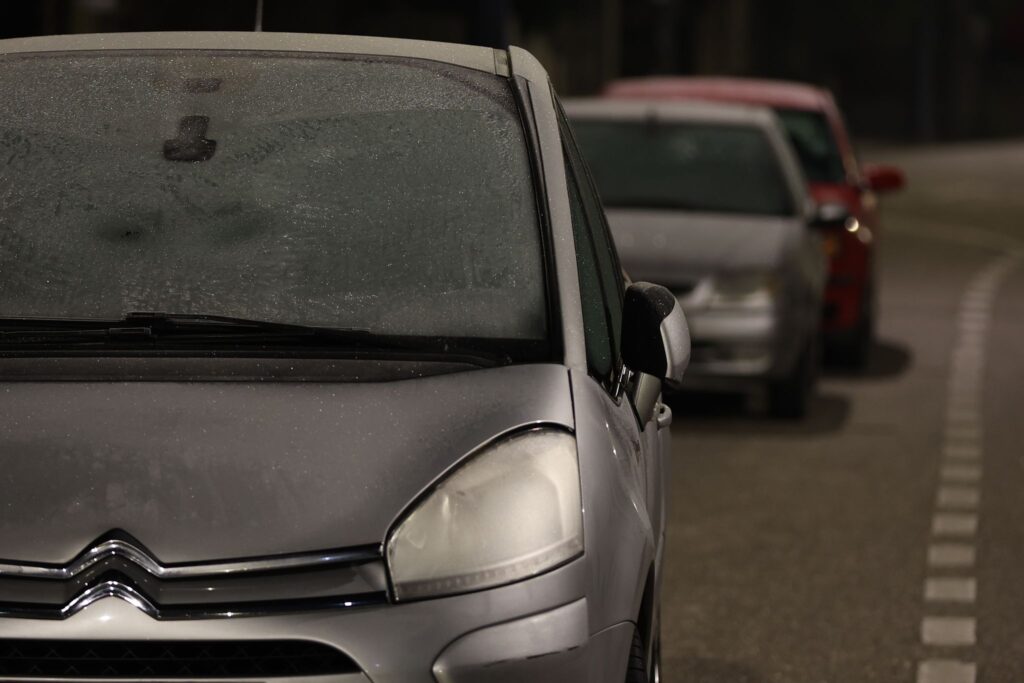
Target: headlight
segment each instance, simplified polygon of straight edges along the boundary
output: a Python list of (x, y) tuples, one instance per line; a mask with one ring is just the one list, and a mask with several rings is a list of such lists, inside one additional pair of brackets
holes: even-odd
[(710, 308), (772, 308), (778, 287), (776, 275), (763, 274), (752, 274), (720, 276), (714, 278), (711, 298), (709, 304)]
[(583, 549), (583, 526), (578, 462), (574, 437), (567, 433), (549, 429), (537, 429), (505, 439), (479, 452), (438, 485), (392, 532), (385, 548), (396, 600), (413, 599), (492, 587), (542, 573), (578, 555)]

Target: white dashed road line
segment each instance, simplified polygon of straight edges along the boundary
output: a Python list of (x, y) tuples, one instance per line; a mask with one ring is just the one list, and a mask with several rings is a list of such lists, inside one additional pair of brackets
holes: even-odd
[(957, 647), (974, 645), (976, 638), (976, 623), (974, 617), (938, 617), (930, 616), (923, 619), (921, 628), (922, 640), (925, 644), (946, 647)]
[(947, 444), (944, 450), (945, 457), (950, 460), (975, 460), (980, 459), (981, 453), (980, 447), (976, 445), (951, 444)]
[(976, 514), (970, 513), (938, 513), (933, 517), (932, 532), (934, 536), (972, 536), (976, 533), (978, 522), (978, 518)]
[(972, 486), (952, 486), (944, 485), (938, 490), (937, 503), (938, 507), (949, 509), (976, 509), (980, 500), (980, 494), (978, 489)]
[(973, 683), (976, 679), (976, 665), (973, 663), (949, 660), (929, 660), (922, 662), (919, 666), (917, 681), (921, 683)]
[(928, 578), (925, 585), (925, 600), (932, 602), (945, 602), (972, 603), (976, 598), (977, 587), (975, 578)]
[(928, 566), (935, 568), (964, 568), (973, 566), (975, 561), (975, 550), (973, 545), (967, 544), (934, 544), (929, 547), (928, 554)]
[(937, 654), (918, 663), (917, 683), (977, 683), (977, 665), (968, 655), (977, 640), (977, 624), (971, 608), (977, 598), (978, 586), (973, 571), (976, 560), (976, 549), (973, 543), (979, 524), (978, 510), (981, 500), (980, 484), (983, 476), (983, 427), (981, 403), (985, 360), (985, 342), (990, 325), (994, 298), (1001, 280), (1024, 258), (1024, 250), (1009, 251), (976, 276), (962, 298), (957, 319), (957, 340), (951, 356), (951, 371), (949, 376), (942, 463), (931, 530), (932, 540), (927, 557), (928, 576), (925, 581), (923, 597), (929, 610), (942, 605), (942, 614), (926, 613), (921, 622), (921, 642)]
[(977, 483), (981, 477), (981, 467), (977, 465), (973, 465), (954, 464), (941, 467), (940, 476), (943, 482), (958, 483)]

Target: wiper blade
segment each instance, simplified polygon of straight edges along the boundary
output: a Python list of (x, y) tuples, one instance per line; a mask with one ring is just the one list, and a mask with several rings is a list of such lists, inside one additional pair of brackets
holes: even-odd
[(177, 331), (187, 333), (199, 331), (223, 331), (231, 333), (247, 331), (260, 332), (276, 332), (314, 336), (353, 337), (371, 337), (375, 336), (366, 328), (342, 328), (306, 325), (218, 315), (200, 314), (185, 314), (141, 311), (128, 313), (122, 322), (128, 325), (143, 325), (160, 332)]
[(28, 317), (0, 317), (0, 347), (22, 349), (26, 347), (43, 346), (48, 348), (62, 344), (83, 345), (123, 344), (153, 346), (163, 343), (174, 346), (215, 343), (220, 344), (318, 347), (329, 349), (408, 352), (420, 355), (458, 357), (477, 363), (483, 361), (485, 365), (501, 365), (510, 361), (506, 354), (483, 349), (474, 344), (467, 345), (453, 339), (378, 334), (364, 328), (323, 327), (208, 314), (184, 314), (140, 311), (128, 313), (122, 319), (88, 319)]
[(367, 329), (322, 327), (216, 315), (196, 314), (174, 314), (158, 312), (132, 312), (120, 319), (93, 319), (22, 317), (0, 317), (0, 340), (26, 338), (57, 338), (78, 337), (99, 339), (114, 338), (154, 338), (159, 336), (192, 335), (239, 336), (254, 334), (259, 335), (317, 337), (354, 342), (375, 337)]

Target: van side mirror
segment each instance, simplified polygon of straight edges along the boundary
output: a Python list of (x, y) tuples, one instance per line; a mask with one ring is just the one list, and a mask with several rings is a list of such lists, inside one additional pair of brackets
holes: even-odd
[(873, 191), (877, 193), (883, 193), (902, 189), (906, 183), (903, 171), (899, 167), (877, 164), (864, 164), (862, 168), (862, 174), (866, 185)]
[(624, 362), (631, 370), (653, 376), (672, 384), (679, 384), (690, 359), (690, 336), (685, 316), (674, 295), (662, 286), (638, 281), (628, 287), (625, 294), (623, 316), (622, 353)]

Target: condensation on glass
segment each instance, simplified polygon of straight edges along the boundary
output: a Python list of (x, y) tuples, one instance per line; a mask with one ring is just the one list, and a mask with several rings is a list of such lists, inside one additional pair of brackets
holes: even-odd
[(0, 64), (0, 289), (0, 316), (118, 317), (131, 310), (213, 314), (371, 330), (383, 334), (530, 339), (545, 338), (546, 318), (541, 246), (527, 153), (518, 112), (506, 79), (433, 62), (236, 52), (164, 51), (10, 56)]

